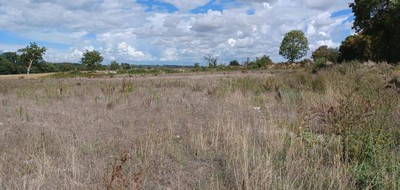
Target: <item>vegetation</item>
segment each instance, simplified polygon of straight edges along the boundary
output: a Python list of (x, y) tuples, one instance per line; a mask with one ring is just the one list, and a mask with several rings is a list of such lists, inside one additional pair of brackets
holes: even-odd
[(95, 50), (91, 50), (93, 51), (86, 50), (86, 51), (83, 55), (83, 56), (81, 60), (82, 65), (86, 67), (88, 71), (95, 71), (100, 65), (103, 60), (103, 58), (99, 52)]
[(117, 70), (121, 68), (120, 64), (118, 64), (118, 62), (114, 60), (112, 61), (111, 62), (109, 68), (111, 70)]
[(400, 29), (396, 27), (400, 17), (400, 4), (398, 0), (356, 0), (350, 5), (355, 16), (354, 28), (358, 34), (347, 37), (338, 49), (321, 46), (312, 53), (312, 60), (305, 59), (298, 64), (292, 63), (305, 56), (308, 50), (308, 41), (302, 31), (293, 30), (285, 34), (278, 53), (288, 59), (288, 63), (273, 63), (268, 55), (245, 61), (242, 67), (236, 59), (227, 64), (218, 64), (218, 57), (210, 55), (203, 57), (208, 65), (204, 67), (197, 63), (192, 66), (152, 66), (134, 65), (112, 61), (109, 66), (101, 65), (103, 58), (99, 51), (86, 51), (79, 63), (47, 63), (42, 58), (47, 49), (33, 43), (17, 52), (7, 52), (0, 54), (0, 74), (12, 74), (48, 72), (58, 72), (43, 79), (17, 79), (1, 80), (0, 88), (0, 189), (246, 189), (400, 189), (400, 66), (386, 63), (366, 64), (362, 62), (371, 60), (395, 63), (400, 61)]
[(240, 66), (240, 63), (236, 60), (232, 60), (231, 62), (230, 60), (229, 66)]
[(328, 46), (324, 45), (318, 48), (312, 53), (312, 57), (315, 63), (318, 59), (320, 59), (322, 58), (333, 63), (337, 63), (338, 62), (339, 54), (339, 50), (335, 48), (328, 48)]
[(204, 56), (205, 61), (206, 60), (209, 67), (217, 67), (218, 57), (214, 56), (213, 56), (210, 54), (206, 55), (208, 56)]
[(22, 54), (18, 57), (20, 58), (22, 63), (26, 63), (27, 67), (27, 73), (29, 76), (30, 70), (33, 64), (38, 64), (44, 61), (42, 57), (46, 51), (46, 48), (44, 47), (39, 47), (34, 41), (33, 43), (29, 43), (31, 44), (25, 48), (20, 49), (17, 51), (21, 53)]
[[(398, 53), (400, 50), (400, 29), (398, 25), (400, 18), (400, 0), (371, 0), (367, 1), (361, 0), (355, 0), (354, 3), (349, 3), (355, 16), (353, 27), (360, 35), (369, 41), (369, 46), (364, 46), (364, 53), (369, 51), (371, 60), (378, 61), (386, 61), (392, 63), (400, 62), (400, 54)], [(362, 43), (366, 43), (363, 40)], [(344, 53), (346, 56), (349, 55)]]
[(354, 62), (327, 68), (313, 74), (300, 70), (266, 75), (256, 72), (225, 75), (203, 74), (174, 75), (155, 77), (80, 79), (63, 79), (29, 80), (25, 79), (5, 80), (0, 83), (0, 150), (0, 186), (4, 189), (229, 189), (398, 189), (400, 182), (400, 146), (399, 138), (400, 89), (396, 86), (400, 69), (386, 64), (367, 66)]
[(280, 47), (279, 54), (283, 56), (284, 58), (288, 59), (289, 62), (293, 62), (296, 60), (300, 59), (306, 55), (309, 49), (308, 44), (309, 46), (308, 40), (305, 36), (303, 32), (299, 30), (292, 30), (285, 34)]
[(248, 67), (250, 68), (254, 68), (259, 69), (266, 68), (268, 66), (273, 65), (273, 63), (269, 56), (268, 56), (265, 55), (260, 58), (257, 57), (255, 61), (252, 61), (247, 64)]
[(341, 62), (346, 61), (356, 60), (363, 61), (367, 61), (372, 59), (371, 40), (369, 36), (367, 36), (360, 34), (355, 34), (357, 35), (348, 36), (342, 43), (339, 49), (340, 53), (340, 57), (339, 59)]

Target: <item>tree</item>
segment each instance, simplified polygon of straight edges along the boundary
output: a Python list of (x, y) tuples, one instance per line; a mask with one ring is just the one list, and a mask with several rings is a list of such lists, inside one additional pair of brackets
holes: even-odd
[(248, 67), (255, 68), (262, 68), (273, 64), (273, 62), (270, 58), (270, 57), (265, 55), (259, 58), (258, 56), (254, 62), (249, 62)]
[(240, 66), (239, 62), (236, 60), (232, 60), (231, 62), (230, 60), (229, 66)]
[(5, 52), (1, 54), (0, 57), (9, 61), (14, 64), (18, 64), (19, 57), (17, 53), (15, 52)]
[(283, 56), (284, 58), (288, 59), (289, 62), (293, 62), (303, 57), (307, 54), (307, 52), (309, 49), (308, 44), (309, 46), (308, 40), (305, 36), (303, 32), (299, 30), (292, 30), (285, 34), (281, 44), (279, 54)]
[(20, 56), (21, 61), (27, 64), (27, 73), (29, 76), (30, 70), (33, 64), (37, 64), (43, 61), (43, 59), (42, 57), (45, 53), (47, 49), (44, 47), (39, 47), (34, 41), (33, 43), (29, 43), (31, 44), (25, 48), (19, 49), (18, 52), (22, 53)]
[(372, 58), (371, 43), (371, 38), (368, 36), (360, 34), (356, 34), (356, 35), (349, 36), (344, 40), (339, 48), (339, 62), (346, 61), (356, 60), (363, 61), (367, 61), (371, 59)]
[(193, 68), (196, 70), (199, 70), (201, 68), (200, 63), (195, 63)]
[(86, 50), (86, 51), (83, 55), (82, 59), (81, 60), (82, 65), (84, 65), (88, 70), (93, 71), (100, 65), (103, 60), (103, 58), (99, 52), (94, 50), (92, 51)]
[(376, 61), (400, 62), (400, 28), (397, 23), (400, 23), (400, 0), (355, 0), (354, 3), (350, 3), (350, 7), (354, 13), (355, 19), (352, 27), (360, 34), (370, 37), (371, 43), (371, 58)]
[(317, 59), (323, 58), (327, 60), (333, 63), (337, 63), (338, 58), (339, 54), (339, 50), (336, 48), (328, 48), (328, 46), (324, 45), (318, 48), (312, 53), (312, 57), (315, 63)]
[(210, 54), (206, 55), (208, 56), (204, 56), (204, 58), (207, 62), (210, 68), (211, 67), (216, 67), (217, 65), (218, 57), (214, 57)]
[(110, 70), (117, 70), (121, 67), (120, 66), (117, 62), (118, 61), (113, 60), (112, 62), (111, 60), (110, 67), (109, 66)]
[(121, 63), (121, 66), (122, 70), (129, 70), (134, 67), (132, 66), (134, 65), (131, 65), (127, 63)]

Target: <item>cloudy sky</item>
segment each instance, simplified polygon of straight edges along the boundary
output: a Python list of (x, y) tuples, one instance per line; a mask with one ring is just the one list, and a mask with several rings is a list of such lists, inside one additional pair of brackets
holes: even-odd
[(352, 33), (351, 28), (353, 17), (348, 5), (352, 0), (0, 0), (0, 51), (15, 51), (26, 46), (31, 42), (36, 42), (40, 45), (49, 48), (44, 57), (46, 61), (59, 62), (79, 62), (83, 52), (87, 49), (100, 51), (105, 59), (104, 64), (108, 64), (112, 59), (120, 62), (150, 64), (180, 64), (193, 65), (196, 61), (205, 64), (203, 57), (207, 55), (218, 56), (221, 63), (236, 59), (242, 62), (248, 57), (252, 59), (258, 56), (267, 55), (271, 57), (273, 61), (284, 61), (278, 52), (281, 40), (286, 32), (295, 29), (303, 30), (310, 42), (310, 49), (314, 50), (321, 45), (337, 47), (344, 38)]

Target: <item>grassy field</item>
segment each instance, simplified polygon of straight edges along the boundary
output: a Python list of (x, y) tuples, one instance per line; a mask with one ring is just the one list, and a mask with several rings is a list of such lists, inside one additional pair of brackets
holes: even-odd
[(357, 64), (345, 64), (315, 74), (305, 71), (270, 73), (266, 71), (244, 73), (222, 74), (144, 76), (144, 77), (63, 78), (0, 80), (0, 189), (207, 189), (389, 189), (400, 189), (400, 91), (392, 81), (400, 75), (399, 68), (386, 65), (364, 66)]

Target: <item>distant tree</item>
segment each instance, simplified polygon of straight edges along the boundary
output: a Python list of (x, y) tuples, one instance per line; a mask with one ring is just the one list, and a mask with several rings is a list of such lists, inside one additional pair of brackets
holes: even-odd
[(211, 67), (217, 67), (217, 65), (218, 57), (214, 57), (210, 54), (209, 54), (205, 56), (204, 57), (204, 58), (207, 62), (210, 68)]
[(339, 48), (339, 60), (340, 62), (345, 61), (357, 60), (362, 61), (366, 61), (372, 59), (371, 42), (371, 38), (368, 36), (360, 34), (356, 34), (356, 35), (349, 36), (344, 40)]
[(328, 46), (324, 45), (318, 48), (312, 53), (312, 57), (314, 61), (314, 63), (317, 59), (322, 58), (326, 59), (328, 61), (335, 63), (337, 63), (338, 58), (339, 54), (339, 50), (336, 48), (328, 48)]
[(1, 54), (0, 57), (9, 61), (14, 64), (18, 64), (19, 56), (16, 52), (5, 52)]
[(230, 60), (229, 66), (240, 66), (239, 62), (236, 60), (232, 60), (231, 62)]
[(251, 62), (249, 57), (247, 57), (246, 61), (243, 62), (243, 66), (248, 67), (250, 63)]
[(42, 55), (43, 57), (44, 53), (45, 55), (46, 49), (45, 47), (39, 47), (34, 41), (33, 43), (29, 43), (31, 44), (25, 48), (19, 49), (18, 52), (23, 53), (20, 55), (20, 59), (22, 62), (27, 64), (27, 73), (29, 76), (30, 70), (33, 64), (37, 64), (43, 61)]
[(93, 71), (100, 65), (103, 60), (103, 58), (99, 52), (94, 50), (92, 51), (86, 50), (86, 51), (83, 55), (82, 59), (81, 60), (82, 65), (84, 65), (85, 66), (87, 70)]
[(113, 60), (112, 62), (111, 60), (110, 67), (109, 66), (110, 70), (117, 70), (121, 67), (120, 66), (117, 62), (118, 61)]
[(273, 63), (273, 62), (270, 58), (270, 57), (265, 55), (259, 58), (258, 56), (254, 62), (250, 62), (248, 66), (248, 67), (257, 68), (264, 68), (269, 65), (272, 65)]
[(127, 63), (121, 63), (121, 68), (124, 70), (130, 70), (133, 66)]
[(4, 58), (0, 57), (0, 74), (19, 74), (19, 72), (18, 65), (12, 63), (8, 60)]
[(194, 69), (200, 69), (200, 63), (195, 63), (194, 65)]
[(279, 54), (283, 56), (284, 58), (288, 59), (289, 62), (293, 62), (303, 57), (307, 54), (307, 52), (309, 49), (308, 44), (309, 46), (308, 40), (305, 36), (303, 32), (299, 30), (292, 30), (285, 34), (281, 44)]

